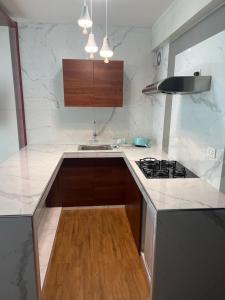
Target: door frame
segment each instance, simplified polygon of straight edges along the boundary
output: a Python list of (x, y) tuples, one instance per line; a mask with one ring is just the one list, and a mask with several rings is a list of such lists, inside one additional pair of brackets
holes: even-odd
[(19, 143), (20, 149), (26, 146), (27, 144), (26, 124), (25, 117), (24, 101), (23, 90), (22, 80), (21, 67), (20, 52), (19, 41), (18, 24), (9, 17), (0, 6), (0, 26), (5, 26), (9, 27), (9, 31), (10, 43), (11, 53), (13, 72), (14, 87), (15, 95), (16, 108), (17, 118), (18, 133)]

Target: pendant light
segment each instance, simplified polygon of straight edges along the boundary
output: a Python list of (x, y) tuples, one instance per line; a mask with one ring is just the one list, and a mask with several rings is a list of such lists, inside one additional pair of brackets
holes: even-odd
[[(85, 51), (90, 54), (90, 58), (92, 59), (94, 58), (94, 54), (98, 52), (98, 46), (96, 44), (94, 35), (92, 31), (92, 27), (91, 26), (91, 31), (89, 35), (87, 45), (85, 47)], [(91, 1), (91, 18), (92, 20), (92, 15), (93, 9), (92, 4), (92, 0)]]
[(103, 40), (103, 44), (101, 49), (100, 52), (100, 56), (104, 58), (104, 62), (107, 63), (109, 63), (109, 57), (110, 59), (113, 55), (113, 50), (110, 48), (108, 36), (108, 0), (106, 0), (106, 32), (105, 36)]
[(90, 17), (88, 7), (86, 1), (87, 0), (84, 0), (84, 3), (82, 9), (81, 15), (78, 21), (78, 25), (82, 28), (83, 28), (83, 34), (87, 34), (88, 33), (87, 29), (92, 27), (93, 23), (91, 18)]

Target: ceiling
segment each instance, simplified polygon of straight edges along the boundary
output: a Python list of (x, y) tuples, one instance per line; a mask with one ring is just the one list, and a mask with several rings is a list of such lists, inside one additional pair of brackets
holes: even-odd
[[(63, 23), (70, 23), (76, 21), (79, 17), (83, 0), (0, 0), (0, 4), (13, 19), (28, 19), (29, 21), (36, 22)], [(108, 0), (109, 6), (109, 24), (113, 25), (134, 26), (151, 26), (154, 21), (164, 12), (173, 1), (174, 0)], [(95, 23), (104, 24), (105, 18), (105, 0), (93, 0), (93, 18)], [(88, 3), (91, 0), (87, 0)]]

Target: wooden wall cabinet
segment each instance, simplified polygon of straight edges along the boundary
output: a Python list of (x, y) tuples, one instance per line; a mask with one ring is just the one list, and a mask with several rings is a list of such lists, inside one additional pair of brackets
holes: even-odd
[(123, 107), (123, 81), (124, 65), (123, 61), (111, 61), (106, 65), (103, 60), (87, 60), (67, 59), (63, 59), (63, 69), (64, 91), (64, 104), (69, 107), (73, 106), (82, 107)]

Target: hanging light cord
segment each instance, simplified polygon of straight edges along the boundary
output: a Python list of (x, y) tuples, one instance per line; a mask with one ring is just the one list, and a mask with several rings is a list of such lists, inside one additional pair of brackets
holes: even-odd
[(106, 37), (108, 37), (108, 0), (106, 0)]
[[(93, 9), (92, 0), (90, 0), (91, 8), (91, 19), (93, 22), (92, 14), (93, 16), (93, 11), (92, 13)], [(91, 34), (92, 32), (92, 27), (94, 26), (91, 26)]]
[(109, 117), (106, 121), (102, 126), (102, 128), (97, 132), (97, 136), (100, 136), (103, 132), (104, 134), (104, 132), (108, 125), (111, 121), (113, 118), (116, 111), (116, 107), (114, 107), (111, 112), (110, 116)]

